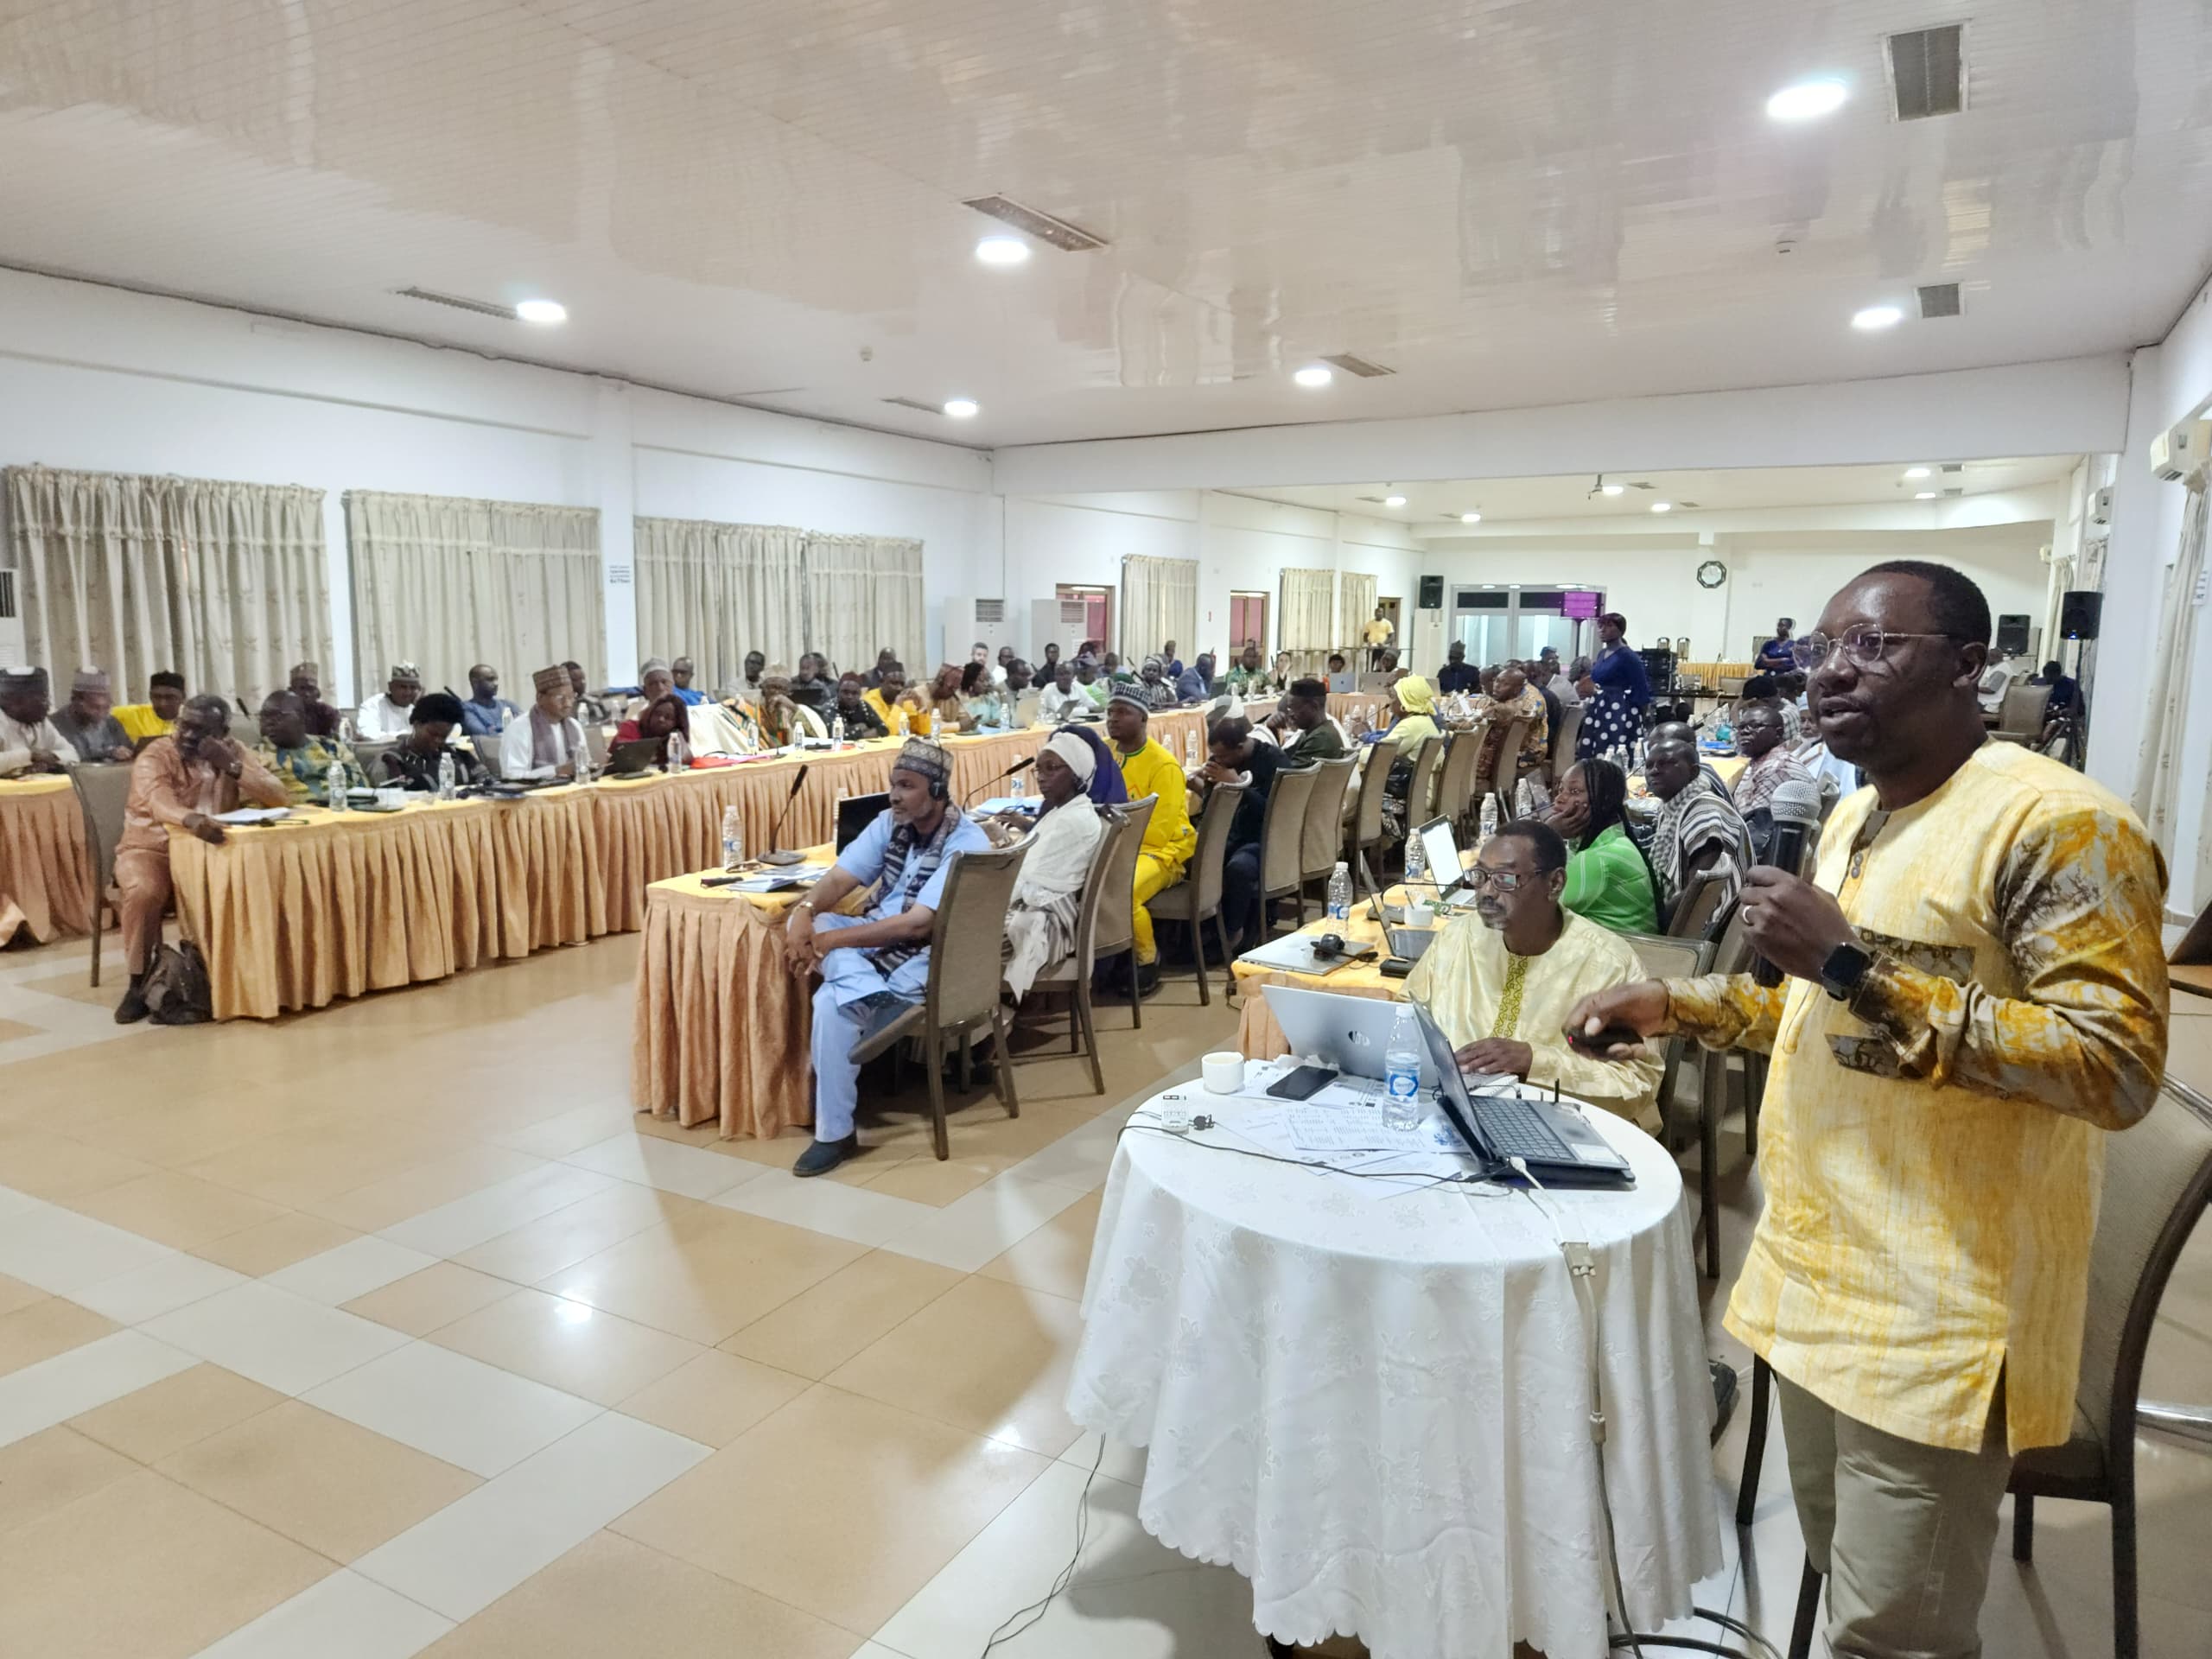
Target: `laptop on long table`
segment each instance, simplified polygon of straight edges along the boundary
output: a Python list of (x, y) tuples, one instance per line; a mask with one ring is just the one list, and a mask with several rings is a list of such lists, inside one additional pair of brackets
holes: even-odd
[(1538, 1096), (1525, 1095), (1471, 1095), (1456, 1061), (1452, 1046), (1424, 1003), (1412, 1000), (1410, 1005), (1439, 1084), (1438, 1102), (1459, 1137), (1491, 1179), (1516, 1179), (1509, 1160), (1519, 1156), (1536, 1181), (1548, 1187), (1619, 1188), (1634, 1185), (1632, 1169), (1625, 1159), (1577, 1113)]

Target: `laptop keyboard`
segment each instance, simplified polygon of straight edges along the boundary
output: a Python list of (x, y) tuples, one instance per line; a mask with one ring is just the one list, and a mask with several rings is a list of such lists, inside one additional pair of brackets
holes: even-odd
[(1518, 1157), (1555, 1163), (1576, 1161), (1573, 1151), (1530, 1102), (1514, 1097), (1479, 1096), (1473, 1102), (1483, 1131), (1502, 1159)]

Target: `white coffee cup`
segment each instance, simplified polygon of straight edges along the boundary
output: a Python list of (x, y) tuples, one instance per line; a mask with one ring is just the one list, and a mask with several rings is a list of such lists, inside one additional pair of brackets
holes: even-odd
[(1242, 1053), (1232, 1051), (1208, 1052), (1202, 1059), (1202, 1077), (1206, 1090), (1217, 1094), (1234, 1094), (1241, 1090), (1243, 1079), (1245, 1061)]
[(1427, 900), (1408, 903), (1405, 912), (1407, 924), (1411, 926), (1425, 928), (1434, 925), (1437, 917), (1436, 906)]
[(376, 790), (375, 798), (378, 808), (395, 809), (402, 807), (406, 804), (406, 792), (404, 788), (391, 787), (380, 787)]

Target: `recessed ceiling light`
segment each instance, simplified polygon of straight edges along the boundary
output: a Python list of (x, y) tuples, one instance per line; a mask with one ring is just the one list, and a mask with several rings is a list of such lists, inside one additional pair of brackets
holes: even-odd
[(1608, 483), (1600, 486), (1602, 493), (1609, 497), (1618, 497), (1624, 493), (1625, 486), (1617, 483)]
[(1010, 235), (993, 235), (983, 238), (976, 245), (975, 256), (980, 262), (995, 266), (1013, 266), (1026, 263), (1033, 255), (1028, 241), (1020, 237)]
[(565, 307), (558, 302), (542, 298), (533, 298), (518, 302), (514, 308), (516, 316), (523, 321), (541, 325), (552, 325), (565, 321), (568, 315)]
[(1852, 327), (1861, 331), (1877, 331), (1892, 327), (1902, 320), (1904, 314), (1900, 307), (1884, 304), (1865, 308), (1855, 313), (1852, 319)]
[(1775, 92), (1766, 103), (1766, 111), (1771, 119), (1785, 122), (1796, 122), (1815, 119), (1832, 113), (1846, 101), (1848, 89), (1840, 79), (1821, 78), (1797, 83)]
[(966, 397), (955, 397), (945, 402), (942, 406), (943, 412), (945, 416), (957, 419), (964, 419), (972, 417), (978, 414), (980, 406), (975, 400)]
[(1402, 507), (1407, 505), (1407, 498), (1399, 494), (1392, 494), (1384, 498), (1384, 505), (1394, 508)]
[(1459, 515), (1461, 523), (1471, 524), (1481, 522), (1482, 514), (1478, 512), (1467, 512)]
[(1936, 491), (1928, 490), (1916, 492), (1914, 499), (1923, 500), (1926, 499), (1937, 499), (1939, 493)]
[(1931, 476), (1932, 469), (1926, 466), (1915, 466), (1906, 469), (1902, 475), (1907, 480), (1923, 480)]
[(1317, 389), (1329, 385), (1334, 378), (1331, 368), (1319, 365), (1310, 365), (1298, 369), (1293, 376), (1297, 385), (1309, 389)]
[(1673, 502), (1663, 500), (1660, 500), (1650, 504), (1649, 511), (1655, 513), (1667, 513), (1673, 510)]

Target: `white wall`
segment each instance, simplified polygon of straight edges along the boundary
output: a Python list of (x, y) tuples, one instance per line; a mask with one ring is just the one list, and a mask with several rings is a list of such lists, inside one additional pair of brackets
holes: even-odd
[[(630, 572), (630, 515), (695, 517), (921, 537), (930, 597), (963, 587), (979, 556), (995, 570), (999, 515), (983, 453), (774, 415), (372, 336), (254, 318), (232, 310), (0, 270), (0, 462), (310, 485), (324, 490), (335, 643), (325, 683), (333, 696), (351, 700), (356, 683), (341, 496), (348, 488), (419, 492), (599, 507), (607, 570), (609, 671), (618, 680), (633, 671), (636, 653)], [(514, 679), (534, 665), (501, 664)]]

